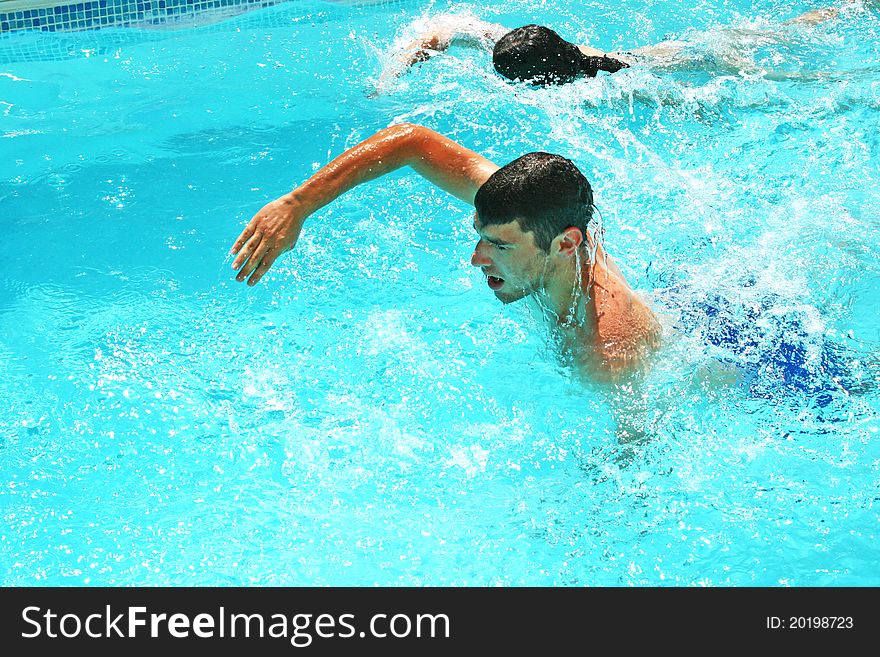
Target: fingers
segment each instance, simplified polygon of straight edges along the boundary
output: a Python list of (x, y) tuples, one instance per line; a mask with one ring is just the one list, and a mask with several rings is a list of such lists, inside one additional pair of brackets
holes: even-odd
[[(236, 240), (231, 249), (231, 254), (237, 254), (242, 247), (250, 238), (254, 233), (256, 229), (256, 222), (252, 220), (242, 232)], [(237, 265), (233, 264), (233, 268), (237, 268)]]
[(241, 251), (233, 264), (233, 268), (240, 269), (235, 279), (240, 282), (245, 280), (249, 276), (257, 269), (260, 264), (272, 247), (270, 240), (264, 238), (261, 233), (256, 232)]
[(250, 238), (243, 242), (244, 247), (239, 246), (240, 251), (232, 264), (233, 269), (240, 269), (257, 251), (263, 239), (262, 233), (252, 228)]
[(300, 227), (296, 222), (293, 209), (289, 208), (290, 203), (285, 199), (280, 199), (266, 205), (251, 221), (238, 237), (232, 247), (231, 253), (236, 255), (232, 264), (233, 269), (237, 271), (236, 280), (240, 282), (247, 280), (247, 284), (251, 286), (255, 285), (283, 252), (291, 248), (299, 233)]
[(254, 271), (247, 282), (249, 286), (255, 285), (272, 265), (280, 253), (280, 250), (276, 249), (270, 249), (263, 257), (259, 264)]

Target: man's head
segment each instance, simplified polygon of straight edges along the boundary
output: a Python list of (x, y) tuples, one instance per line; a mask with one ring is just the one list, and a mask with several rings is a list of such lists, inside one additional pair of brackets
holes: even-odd
[(493, 51), (493, 63), (496, 71), (508, 79), (526, 81), (539, 85), (568, 83), (583, 74), (595, 76), (597, 68), (589, 66), (588, 58), (573, 44), (560, 37), (556, 32), (546, 27), (532, 24), (512, 30), (497, 41)]
[(481, 238), (472, 257), (472, 264), (481, 268), (488, 278), (489, 285), (499, 299), (506, 303), (520, 299), (543, 288), (547, 276), (552, 276), (556, 269), (550, 258), (571, 256), (583, 243), (593, 212), (593, 195), (589, 182), (571, 161), (558, 155), (541, 152), (533, 152), (519, 157), (494, 173), (478, 190), (474, 200), (476, 211), (474, 226)]

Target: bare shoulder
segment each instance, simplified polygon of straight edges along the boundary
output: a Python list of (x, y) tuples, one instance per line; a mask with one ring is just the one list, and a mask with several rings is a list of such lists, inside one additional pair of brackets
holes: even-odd
[(646, 300), (628, 285), (624, 278), (615, 270), (608, 268), (598, 275), (593, 286), (593, 292), (596, 296), (597, 319), (596, 336), (597, 355), (605, 368), (613, 372), (630, 370), (638, 367), (654, 353), (660, 344), (661, 324)]
[(606, 52), (589, 46), (583, 45), (578, 45), (577, 47), (584, 55), (591, 56), (600, 57), (606, 54)]

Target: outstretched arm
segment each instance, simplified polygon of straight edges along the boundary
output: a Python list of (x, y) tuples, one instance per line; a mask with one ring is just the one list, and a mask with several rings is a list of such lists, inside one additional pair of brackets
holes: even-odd
[[(735, 74), (742, 73), (761, 76), (774, 80), (825, 80), (825, 74), (802, 73), (794, 71), (770, 71), (757, 66), (752, 56), (743, 54), (755, 46), (771, 41), (783, 42), (788, 39), (786, 30), (781, 30), (777, 28), (756, 29), (748, 28), (726, 28), (723, 32), (735, 40), (737, 46), (713, 47), (713, 57), (710, 58), (712, 70), (724, 74)], [(687, 56), (688, 42), (677, 40), (668, 40), (656, 44), (637, 48), (629, 51), (637, 56), (646, 57), (648, 66), (655, 69), (684, 70), (706, 67), (707, 62), (704, 58)], [(847, 9), (857, 4), (861, 0), (844, 0), (838, 5), (809, 11), (783, 22), (782, 26), (813, 26), (836, 19)], [(627, 61), (624, 53), (623, 61)]]
[(452, 44), (473, 46), (490, 49), (509, 29), (501, 25), (489, 23), (472, 17), (451, 15), (441, 15), (433, 20), (425, 32), (405, 46), (386, 68), (380, 77), (378, 85), (381, 90), (392, 80), (401, 75), (414, 64), (425, 61), (435, 55), (448, 49)]
[(809, 11), (794, 18), (784, 22), (785, 25), (795, 24), (796, 25), (816, 25), (837, 18), (841, 11), (848, 6), (854, 5), (857, 0), (845, 0), (839, 6), (827, 7)]
[(231, 267), (238, 271), (236, 280), (255, 285), (281, 254), (293, 248), (299, 236), (306, 218), (353, 187), (405, 166), (410, 166), (431, 182), (460, 199), (472, 204), (477, 190), (498, 167), (488, 159), (425, 127), (409, 124), (399, 124), (383, 130), (338, 156), (297, 188), (264, 206), (251, 220), (236, 240), (230, 251), (236, 256)]

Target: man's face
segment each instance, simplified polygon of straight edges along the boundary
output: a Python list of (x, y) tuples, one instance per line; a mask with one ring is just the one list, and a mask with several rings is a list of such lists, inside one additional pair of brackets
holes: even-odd
[(471, 265), (480, 268), (487, 279), (488, 286), (503, 303), (510, 303), (523, 298), (542, 288), (547, 262), (547, 254), (541, 251), (535, 242), (533, 233), (522, 231), (517, 221), (504, 224), (481, 225), (478, 215), (474, 214), (474, 228), (480, 236), (471, 259)]

